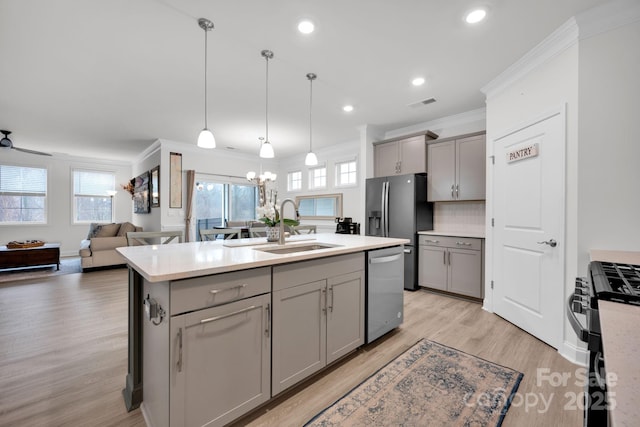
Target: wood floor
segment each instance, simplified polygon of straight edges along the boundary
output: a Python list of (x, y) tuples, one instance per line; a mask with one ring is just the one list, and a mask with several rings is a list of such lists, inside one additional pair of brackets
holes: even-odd
[[(0, 426), (145, 426), (140, 409), (130, 412), (126, 411), (121, 394), (125, 379), (127, 358), (127, 279), (126, 268), (5, 283), (0, 284)], [(574, 400), (583, 390), (575, 381), (576, 366), (565, 360), (553, 349), (495, 315), (483, 311), (479, 304), (423, 291), (405, 292), (405, 321), (401, 327), (373, 344), (363, 347), (324, 372), (287, 392), (237, 422), (233, 426), (300, 426), (389, 361), (423, 337), (525, 373), (523, 380), (502, 426), (582, 426), (581, 400)], [(539, 374), (537, 369), (547, 369), (549, 373), (571, 375), (566, 385), (554, 387)]]

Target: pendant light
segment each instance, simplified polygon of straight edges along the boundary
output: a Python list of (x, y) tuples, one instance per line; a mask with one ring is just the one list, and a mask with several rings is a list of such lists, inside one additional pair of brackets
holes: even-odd
[(305, 166), (314, 166), (318, 164), (318, 160), (316, 154), (312, 150), (312, 86), (313, 80), (317, 79), (317, 75), (313, 73), (308, 73), (306, 76), (310, 83), (310, 96), (309, 101), (310, 99), (309, 106), (310, 104), (309, 111), (309, 151), (306, 156), (305, 161)]
[(261, 53), (262, 57), (264, 57), (266, 61), (266, 92), (265, 123), (266, 123), (265, 140), (262, 144), (260, 150), (259, 156), (262, 158), (274, 158), (274, 150), (269, 140), (268, 127), (268, 93), (269, 95), (268, 86), (268, 77), (269, 79), (268, 67), (269, 59), (272, 59), (274, 56), (273, 52), (269, 50), (262, 50)]
[(205, 124), (204, 128), (200, 133), (198, 137), (197, 144), (198, 147), (211, 149), (217, 147), (213, 133), (208, 129), (207, 122), (207, 33), (214, 28), (214, 24), (209, 20), (205, 18), (200, 18), (198, 21), (199, 27), (203, 29), (205, 33), (204, 76), (204, 120)]

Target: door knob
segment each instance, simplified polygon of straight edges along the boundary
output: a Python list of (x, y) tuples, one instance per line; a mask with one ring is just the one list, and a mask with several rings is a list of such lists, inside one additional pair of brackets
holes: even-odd
[(550, 246), (551, 247), (555, 247), (557, 246), (557, 242), (553, 239), (551, 239), (547, 241), (536, 242), (539, 244), (546, 244)]

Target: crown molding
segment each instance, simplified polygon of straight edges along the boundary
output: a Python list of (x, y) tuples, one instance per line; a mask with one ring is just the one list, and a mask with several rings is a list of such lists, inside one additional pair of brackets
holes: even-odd
[(400, 137), (428, 130), (438, 133), (437, 129), (445, 129), (470, 123), (486, 120), (486, 107), (440, 118), (410, 126), (389, 131), (384, 136), (384, 140)]
[(538, 67), (582, 40), (640, 20), (640, 3), (636, 0), (614, 0), (588, 10), (568, 20), (520, 59), (483, 87), (481, 89), (488, 99), (499, 93)]
[(566, 50), (578, 42), (579, 31), (576, 19), (572, 17), (521, 58), (509, 67), (481, 89), (488, 100), (528, 74), (534, 69), (545, 63), (560, 53)]

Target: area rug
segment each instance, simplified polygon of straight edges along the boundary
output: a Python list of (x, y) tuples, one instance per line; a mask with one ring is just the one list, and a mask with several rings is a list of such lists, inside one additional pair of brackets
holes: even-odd
[(80, 257), (69, 257), (65, 258), (61, 258), (60, 270), (56, 270), (56, 266), (52, 265), (39, 267), (34, 267), (0, 270), (0, 283), (10, 282), (12, 281), (41, 278), (51, 276), (61, 275), (73, 273), (79, 273), (82, 271), (81, 266)]
[(374, 374), (311, 420), (305, 425), (314, 427), (347, 426), (500, 426), (524, 374), (513, 370), (431, 341), (423, 339)]

